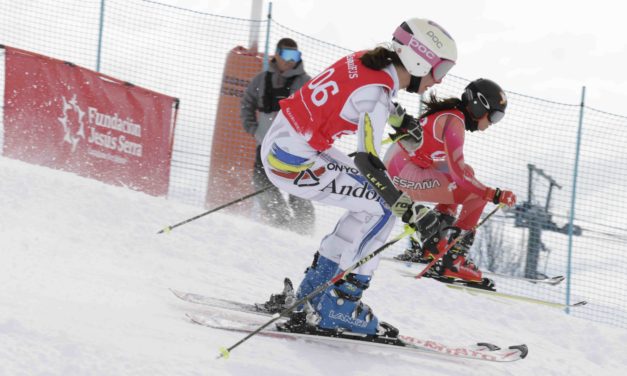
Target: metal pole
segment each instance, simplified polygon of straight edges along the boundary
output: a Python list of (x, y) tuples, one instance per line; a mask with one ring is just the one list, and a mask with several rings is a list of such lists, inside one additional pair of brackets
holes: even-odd
[(258, 44), (260, 23), (262, 12), (263, 0), (253, 0), (251, 7), (251, 24), (249, 34), (249, 49), (256, 52), (258, 49)]
[(275, 186), (271, 184), (257, 191), (215, 208), (203, 213), (178, 223), (174, 225), (168, 226), (161, 230), (157, 232), (157, 234), (164, 233), (169, 233), (173, 229), (177, 227), (185, 224), (222, 209), (240, 202), (266, 191), (274, 187)]
[(538, 275), (537, 269), (540, 252), (541, 242), (542, 225), (540, 222), (541, 218), (537, 216), (534, 218), (529, 218), (529, 231), (527, 255), (524, 278), (537, 279)]
[(531, 164), (529, 164), (527, 165), (528, 169), (528, 201), (531, 206), (532, 204), (532, 186), (533, 172), (535, 168), (535, 166)]
[[(581, 142), (585, 100), (585, 94), (586, 88), (584, 85), (582, 88), (579, 121), (577, 137), (575, 161), (573, 175), (569, 224), (568, 229), (568, 253), (566, 277), (566, 304), (570, 304), (571, 284), (571, 277), (573, 245), (573, 235), (575, 211), (576, 190), (578, 173), (578, 168)], [(566, 313), (570, 313), (569, 307), (566, 308)]]
[(100, 9), (99, 35), (98, 40), (97, 54), (96, 69), (97, 72), (100, 72), (101, 53), (102, 47), (102, 42), (103, 32), (104, 22), (105, 0), (101, 0)]
[(263, 62), (263, 67), (264, 71), (269, 69), (269, 56), (268, 58), (269, 51), (269, 47), (270, 31), (272, 16), (272, 2), (269, 2), (267, 20), (266, 39), (265, 44), (265, 48)]
[(545, 209), (548, 213), (549, 209), (550, 201), (552, 193), (552, 190), (555, 185), (553, 182), (550, 182), (550, 186), (549, 187), (547, 196), (545, 205)]

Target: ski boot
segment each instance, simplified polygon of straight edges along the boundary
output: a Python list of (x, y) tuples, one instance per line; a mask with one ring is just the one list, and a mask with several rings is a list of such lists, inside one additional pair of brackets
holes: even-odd
[[(305, 276), (295, 294), (292, 284), (289, 278), (285, 278), (283, 292), (278, 294), (272, 294), (269, 300), (262, 304), (257, 305), (260, 310), (269, 313), (276, 313), (281, 312), (312, 292), (319, 286), (325, 283), (333, 277), (338, 268), (338, 264), (328, 259), (316, 252), (312, 265), (305, 270)], [(313, 306), (320, 298), (321, 294), (310, 299)], [(307, 307), (302, 305), (296, 308), (297, 312)]]
[(481, 272), (478, 267), (468, 256), (469, 251), (474, 241), (474, 233), (466, 236), (456, 243), (431, 269), (428, 273), (428, 276), (439, 280), (443, 282), (452, 282), (472, 287), (495, 291), (494, 283), (491, 279), (483, 277)]
[(409, 247), (401, 254), (394, 256), (394, 259), (401, 261), (414, 263), (418, 263), (422, 262), (423, 258), (423, 250), (417, 240), (412, 237), (409, 238), (410, 242)]
[(438, 254), (438, 244), (442, 238), (444, 238), (449, 229), (455, 221), (455, 217), (442, 213), (438, 213), (439, 223), (439, 228), (437, 234), (427, 239), (422, 248), (419, 242), (412, 237), (410, 237), (410, 247), (402, 254), (396, 256), (395, 259), (408, 262), (428, 264), (433, 260), (434, 256)]
[(384, 322), (379, 322), (378, 318), (374, 315), (370, 307), (361, 302), (362, 291), (369, 287), (371, 277), (350, 273), (342, 280), (327, 288), (315, 307), (315, 311), (305, 316), (307, 324), (316, 328), (318, 332), (337, 333), (351, 332), (379, 337), (394, 338), (398, 336), (398, 329)]
[[(301, 282), (297, 291), (296, 296), (297, 300), (301, 299), (308, 295), (321, 285), (332, 279), (337, 273), (339, 268), (337, 263), (323, 256), (316, 252), (312, 265), (305, 270), (305, 276)], [(322, 295), (322, 293), (310, 298), (311, 306), (314, 307), (320, 299)], [(298, 307), (301, 309), (304, 307)]]

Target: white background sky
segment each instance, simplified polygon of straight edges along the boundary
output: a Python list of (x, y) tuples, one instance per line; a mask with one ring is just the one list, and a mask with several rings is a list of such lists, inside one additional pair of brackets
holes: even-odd
[[(370, 48), (377, 43), (389, 40), (393, 31), (403, 19), (410, 17), (429, 18), (441, 24), (457, 40), (459, 56), (458, 64), (450, 73), (469, 79), (487, 77), (499, 82), (506, 90), (565, 103), (580, 103), (581, 86), (586, 86), (586, 104), (591, 107), (620, 115), (627, 115), (627, 99), (624, 66), (627, 61), (627, 28), (620, 2), (604, 0), (588, 1), (541, 1), (537, 0), (517, 1), (478, 0), (468, 1), (444, 0), (431, 1), (315, 0), (274, 0), (273, 5), (273, 18), (285, 26), (316, 38), (354, 50)], [(252, 0), (155, 0), (160, 2), (209, 13), (249, 19)], [(263, 5), (265, 18), (268, 0)]]

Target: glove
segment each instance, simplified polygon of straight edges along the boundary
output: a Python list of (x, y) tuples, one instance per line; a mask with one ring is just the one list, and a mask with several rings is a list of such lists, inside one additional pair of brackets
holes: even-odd
[(392, 102), (393, 108), (390, 113), (388, 120), (388, 124), (394, 128), (396, 129), (401, 128), (404, 118), (406, 114), (406, 110), (399, 104), (395, 102)]
[(394, 214), (402, 219), (406, 223), (413, 227), (420, 235), (423, 239), (430, 237), (438, 231), (439, 227), (439, 222), (437, 213), (424, 206), (414, 202), (411, 199), (407, 194), (403, 193), (394, 204), (391, 209)]
[(502, 190), (498, 188), (494, 189), (488, 187), (485, 192), (484, 198), (486, 201), (490, 201), (496, 204), (504, 204), (510, 207), (514, 206), (516, 202), (516, 195), (512, 191)]
[(393, 142), (403, 140), (403, 145), (407, 151), (411, 153), (421, 147), (423, 142), (423, 132), (422, 127), (419, 123), (416, 118), (406, 113), (405, 109), (397, 103), (393, 103), (394, 108), (392, 110), (388, 119), (388, 123), (394, 128), (395, 132), (389, 135)]

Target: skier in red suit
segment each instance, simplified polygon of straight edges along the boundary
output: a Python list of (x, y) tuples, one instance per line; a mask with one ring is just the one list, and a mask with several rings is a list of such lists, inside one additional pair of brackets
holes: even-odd
[[(473, 169), (465, 162), (463, 150), (466, 132), (484, 131), (503, 118), (508, 101), (503, 90), (491, 80), (479, 79), (468, 84), (461, 98), (439, 99), (432, 94), (426, 104), (426, 112), (408, 126), (399, 129), (393, 137), (397, 142), (387, 152), (384, 162), (395, 186), (416, 201), (437, 203), (435, 210), (440, 214), (441, 234), (432, 238), (421, 247), (413, 240), (411, 247), (403, 254), (396, 257), (401, 260), (428, 263), (434, 255), (442, 251), (450, 240), (446, 238), (444, 228), (454, 226), (462, 230), (472, 230), (477, 223), (487, 202), (513, 206), (517, 198), (513, 192), (485, 186), (475, 178)], [(492, 281), (483, 278), (480, 270), (468, 257), (468, 252), (474, 240), (474, 233), (457, 244), (431, 269), (431, 276), (459, 279), (492, 288)], [(457, 215), (459, 205), (462, 211)], [(405, 111), (399, 107), (399, 112)]]

